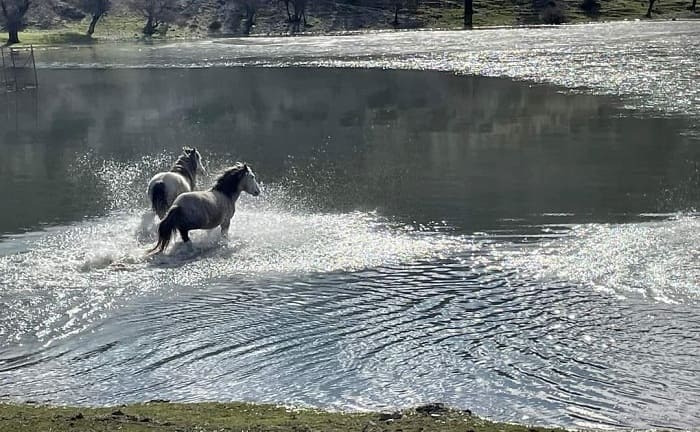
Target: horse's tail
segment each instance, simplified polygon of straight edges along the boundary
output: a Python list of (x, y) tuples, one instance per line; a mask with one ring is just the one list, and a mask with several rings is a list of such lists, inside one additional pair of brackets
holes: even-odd
[(150, 255), (163, 252), (170, 243), (173, 233), (176, 229), (177, 220), (180, 218), (181, 208), (177, 205), (170, 208), (162, 221), (158, 224), (158, 233), (159, 237), (155, 246), (148, 251)]
[(169, 207), (167, 202), (167, 198), (166, 189), (164, 182), (160, 181), (155, 183), (152, 189), (151, 200), (152, 204), (152, 208), (158, 216), (162, 219), (167, 212)]

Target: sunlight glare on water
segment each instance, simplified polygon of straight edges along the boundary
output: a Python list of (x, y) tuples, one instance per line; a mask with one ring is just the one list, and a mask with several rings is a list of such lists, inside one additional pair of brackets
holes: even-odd
[(564, 236), (551, 241), (542, 242), (506, 255), (508, 264), (534, 274), (543, 279), (564, 281), (588, 285), (602, 291), (623, 297), (632, 296), (648, 297), (657, 301), (669, 302), (694, 303), (700, 301), (700, 268), (697, 264), (700, 259), (700, 219), (695, 215), (678, 215), (667, 220), (633, 224), (594, 224), (575, 226)]

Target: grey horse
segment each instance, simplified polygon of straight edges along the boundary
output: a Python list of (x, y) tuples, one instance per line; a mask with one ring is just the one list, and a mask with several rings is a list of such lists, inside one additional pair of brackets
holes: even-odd
[(162, 219), (174, 201), (180, 194), (194, 190), (196, 181), (197, 172), (206, 173), (202, 161), (201, 156), (195, 148), (183, 147), (183, 153), (177, 160), (169, 171), (165, 172), (160, 172), (153, 176), (149, 182), (147, 191), (150, 202), (155, 213)]
[(190, 242), (188, 231), (196, 229), (210, 229), (220, 226), (223, 237), (227, 235), (231, 220), (235, 212), (235, 203), (243, 191), (257, 197), (260, 193), (260, 188), (253, 172), (247, 164), (238, 162), (217, 178), (213, 187), (206, 191), (186, 192), (177, 197), (158, 227), (158, 243), (149, 251), (149, 255), (163, 252), (170, 242), (174, 231), (178, 230), (184, 242)]

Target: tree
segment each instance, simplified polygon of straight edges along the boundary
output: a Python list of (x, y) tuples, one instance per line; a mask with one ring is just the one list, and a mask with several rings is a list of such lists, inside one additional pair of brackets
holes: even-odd
[(227, 2), (233, 6), (232, 10), (237, 16), (242, 15), (244, 23), (244, 27), (243, 31), (246, 35), (250, 33), (254, 24), (257, 11), (260, 4), (260, 0), (227, 0)]
[(651, 18), (652, 16), (652, 10), (653, 6), (656, 1), (657, 0), (649, 0), (649, 4), (647, 12), (645, 16), (648, 18)]
[(294, 31), (299, 31), (302, 21), (305, 28), (307, 26), (306, 15), (307, 0), (291, 0), (293, 8), (292, 23)]
[(418, 6), (418, 0), (390, 0), (390, 5), (394, 12), (394, 19), (392, 23), (395, 27), (399, 25), (398, 17), (399, 13), (402, 9), (408, 9), (412, 11), (416, 10)]
[(21, 42), (20, 41), (18, 35), (20, 30), (22, 30), (25, 24), (24, 18), (26, 13), (30, 6), (30, 0), (0, 0), (0, 6), (5, 27), (8, 32), (8, 39), (7, 44), (9, 45)]
[(689, 10), (694, 11), (696, 10), (696, 4), (697, 0), (692, 0), (692, 2), (691, 6), (688, 7)]
[[(293, 33), (299, 31), (302, 23), (305, 27), (307, 26), (306, 15), (306, 8), (309, 0), (282, 0), (285, 6), (287, 14), (287, 20), (291, 25)], [(290, 12), (290, 10), (290, 4), (292, 8)]]
[(583, 0), (580, 5), (580, 7), (586, 15), (593, 17), (599, 15), (601, 6), (599, 0)]
[(143, 29), (143, 34), (147, 36), (151, 36), (157, 32), (160, 25), (174, 20), (178, 6), (178, 0), (129, 0), (129, 5), (132, 9), (141, 14), (146, 18), (146, 23)]
[(464, 0), (464, 27), (469, 28), (471, 28), (473, 23), (473, 12), (474, 14), (473, 5), (473, 0)]
[(284, 4), (286, 9), (287, 17), (288, 22), (292, 22), (292, 17), (290, 11), (290, 6), (291, 0), (282, 0), (282, 1)]
[(91, 16), (91, 20), (87, 32), (88, 35), (92, 36), (95, 30), (95, 27), (100, 18), (104, 16), (110, 9), (112, 4), (112, 0), (77, 0), (76, 5), (79, 9)]

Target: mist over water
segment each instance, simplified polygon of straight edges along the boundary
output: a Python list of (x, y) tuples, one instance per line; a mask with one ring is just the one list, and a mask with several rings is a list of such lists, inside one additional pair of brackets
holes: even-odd
[(528, 28), (507, 28), (482, 31), (425, 31), (353, 33), (337, 36), (297, 37), (254, 37), (131, 46), (121, 44), (106, 48), (51, 49), (41, 55), (40, 68), (195, 68), (243, 66), (282, 67), (295, 66), (400, 69), (454, 72), (461, 74), (511, 78), (549, 84), (606, 95), (622, 96), (625, 105), (639, 111), (649, 111), (659, 114), (699, 114), (700, 92), (695, 84), (700, 77), (697, 65), (700, 60), (698, 51), (691, 49), (700, 33), (696, 19), (687, 21), (621, 22)]
[[(491, 68), (514, 66), (505, 75), (520, 78), (509, 40), (540, 40), (542, 59), (550, 59), (555, 46), (563, 59), (578, 59), (584, 43), (563, 44), (589, 27), (481, 32), (427, 32), (292, 39), (285, 45), (273, 38), (145, 46), (90, 48), (49, 51), (41, 62), (39, 93), (6, 94), (0, 136), (0, 202), (0, 394), (12, 400), (38, 400), (61, 404), (116, 404), (153, 399), (280, 402), (336, 409), (394, 409), (437, 400), (500, 420), (583, 427), (693, 428), (700, 424), (699, 315), (700, 245), (698, 147), (692, 115), (693, 88), (677, 106), (653, 83), (648, 101), (662, 116), (624, 109), (641, 89), (621, 91), (622, 98), (565, 92), (558, 88), (433, 71), (457, 71), (455, 60), (482, 58)], [(149, 177), (170, 165), (185, 144), (200, 148), (210, 175), (198, 178), (198, 189), (209, 188), (217, 174), (237, 160), (247, 160), (263, 185), (261, 197), (242, 196), (226, 240), (217, 231), (194, 231), (190, 247), (177, 240), (163, 256), (147, 257), (156, 224), (144, 194)], [(696, 32), (691, 23), (634, 26), (643, 42), (675, 46)], [(629, 24), (612, 24), (587, 33), (611, 50), (635, 54)], [(571, 67), (529, 69), (535, 80), (579, 87), (580, 64), (571, 60)], [(692, 76), (693, 70), (649, 57), (635, 72), (619, 69), (642, 84), (644, 71), (661, 66), (680, 76)], [(233, 59), (244, 63), (333, 67), (221, 67)], [(610, 94), (616, 79), (605, 70), (597, 92)], [(415, 68), (422, 71), (368, 70), (353, 67)], [(683, 82), (669, 80), (667, 88), (683, 91)], [(130, 68), (146, 58), (154, 68)], [(616, 55), (600, 68), (615, 68)], [(427, 50), (442, 43), (444, 54)], [(534, 49), (521, 45), (522, 57)]]

